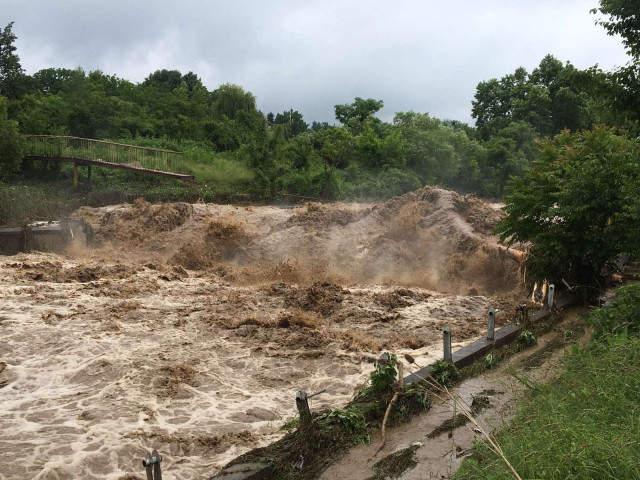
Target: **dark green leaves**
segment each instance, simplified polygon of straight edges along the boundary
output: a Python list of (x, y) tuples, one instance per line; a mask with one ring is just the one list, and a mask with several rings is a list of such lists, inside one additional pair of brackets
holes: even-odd
[(526, 263), (528, 276), (534, 280), (547, 279), (558, 281), (564, 279), (585, 287), (596, 285), (603, 268), (609, 266), (616, 254), (638, 250), (638, 238), (628, 232), (637, 231), (637, 192), (640, 187), (638, 180), (640, 169), (638, 158), (639, 149), (636, 141), (628, 139), (605, 127), (597, 127), (591, 132), (570, 133), (566, 131), (552, 139), (543, 139), (538, 144), (538, 155), (523, 179), (513, 178), (508, 187), (510, 193), (505, 198), (507, 216), (497, 229), (502, 239), (510, 244), (528, 242), (532, 243)]

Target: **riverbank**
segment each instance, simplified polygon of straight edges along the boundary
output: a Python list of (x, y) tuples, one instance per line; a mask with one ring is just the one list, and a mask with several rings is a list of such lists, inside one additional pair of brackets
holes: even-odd
[[(613, 305), (594, 311), (587, 322), (594, 332), (592, 340), (581, 346), (575, 345), (565, 354), (563, 371), (556, 380), (546, 384), (528, 382), (528, 391), (511, 425), (497, 433), (496, 439), (504, 455), (522, 478), (567, 479), (640, 479), (640, 347), (640, 286), (634, 285), (620, 289)], [(464, 462), (455, 479), (514, 479), (503, 460), (484, 443), (479, 443), (475, 449), (472, 457)]]

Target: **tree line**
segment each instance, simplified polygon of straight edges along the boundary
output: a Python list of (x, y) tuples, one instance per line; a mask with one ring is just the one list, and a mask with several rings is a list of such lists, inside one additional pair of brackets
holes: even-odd
[[(398, 112), (390, 123), (381, 121), (376, 115), (383, 106), (383, 100), (356, 98), (352, 103), (334, 106), (336, 123), (308, 122), (294, 109), (265, 114), (257, 109), (255, 96), (238, 85), (225, 84), (209, 91), (196, 74), (163, 69), (153, 72), (139, 84), (97, 70), (86, 72), (82, 69), (48, 68), (27, 76), (22, 69), (14, 44), (16, 38), (9, 23), (0, 34), (0, 122), (4, 139), (22, 134), (47, 134), (150, 143), (179, 148), (185, 142), (196, 143), (214, 154), (224, 154), (252, 168), (265, 199), (285, 193), (320, 198), (386, 198), (430, 183), (494, 198), (501, 195), (510, 176), (521, 176), (535, 156), (535, 139), (560, 133), (564, 129), (575, 131), (596, 124), (618, 125), (630, 132), (637, 132), (638, 109), (624, 100), (630, 89), (613, 73), (594, 67), (583, 71), (548, 54), (531, 73), (522, 68), (502, 78), (479, 82), (472, 106), (475, 127), (457, 121), (436, 119), (427, 113)], [(6, 180), (16, 174), (27, 173), (19, 158), (19, 139), (11, 146), (4, 140), (1, 175)]]

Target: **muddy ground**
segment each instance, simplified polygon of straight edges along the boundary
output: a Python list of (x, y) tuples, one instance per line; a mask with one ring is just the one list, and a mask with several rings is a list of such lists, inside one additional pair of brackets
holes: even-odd
[(507, 322), (524, 296), (515, 258), (498, 245), (491, 232), (503, 214), (494, 206), (438, 188), (425, 188), (380, 204), (308, 204), (297, 208), (249, 207), (181, 203), (154, 205), (139, 200), (135, 204), (80, 209), (73, 215), (93, 225), (96, 245), (86, 249), (81, 238), (62, 256), (40, 252), (0, 258), (0, 461), (0, 479), (102, 479), (143, 478), (141, 463), (147, 449), (156, 448), (164, 455), (163, 470), (174, 479), (208, 478), (233, 457), (278, 438), (282, 422), (295, 414), (294, 392), (327, 388), (327, 393), (313, 399), (312, 409), (342, 407), (369, 375), (373, 360), (384, 350), (410, 354), (423, 365), (441, 357), (441, 327), (451, 325), (455, 348), (484, 334), (486, 309), (499, 308), (498, 323)]

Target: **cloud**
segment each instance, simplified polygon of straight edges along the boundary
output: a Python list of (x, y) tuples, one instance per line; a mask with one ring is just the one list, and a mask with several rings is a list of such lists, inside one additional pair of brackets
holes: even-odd
[(30, 0), (0, 5), (1, 18), (13, 20), (21, 62), (29, 73), (48, 67), (98, 69), (138, 82), (157, 69), (166, 68), (198, 73), (210, 90), (225, 82), (237, 83), (256, 95), (260, 109), (277, 112), (291, 107), (302, 112), (307, 120), (333, 121), (333, 105), (352, 101), (355, 96), (383, 99), (386, 105), (381, 114), (388, 121), (395, 112), (413, 109), (440, 117), (470, 121), (471, 101), (478, 82), (510, 73), (521, 65), (531, 71), (548, 52), (583, 69), (597, 63), (607, 69), (627, 62), (620, 39), (609, 37), (589, 13), (594, 1), (577, 0), (463, 1), (445, 3), (431, 0), (371, 1), (230, 1), (185, 0), (181, 2), (151, 1)]

